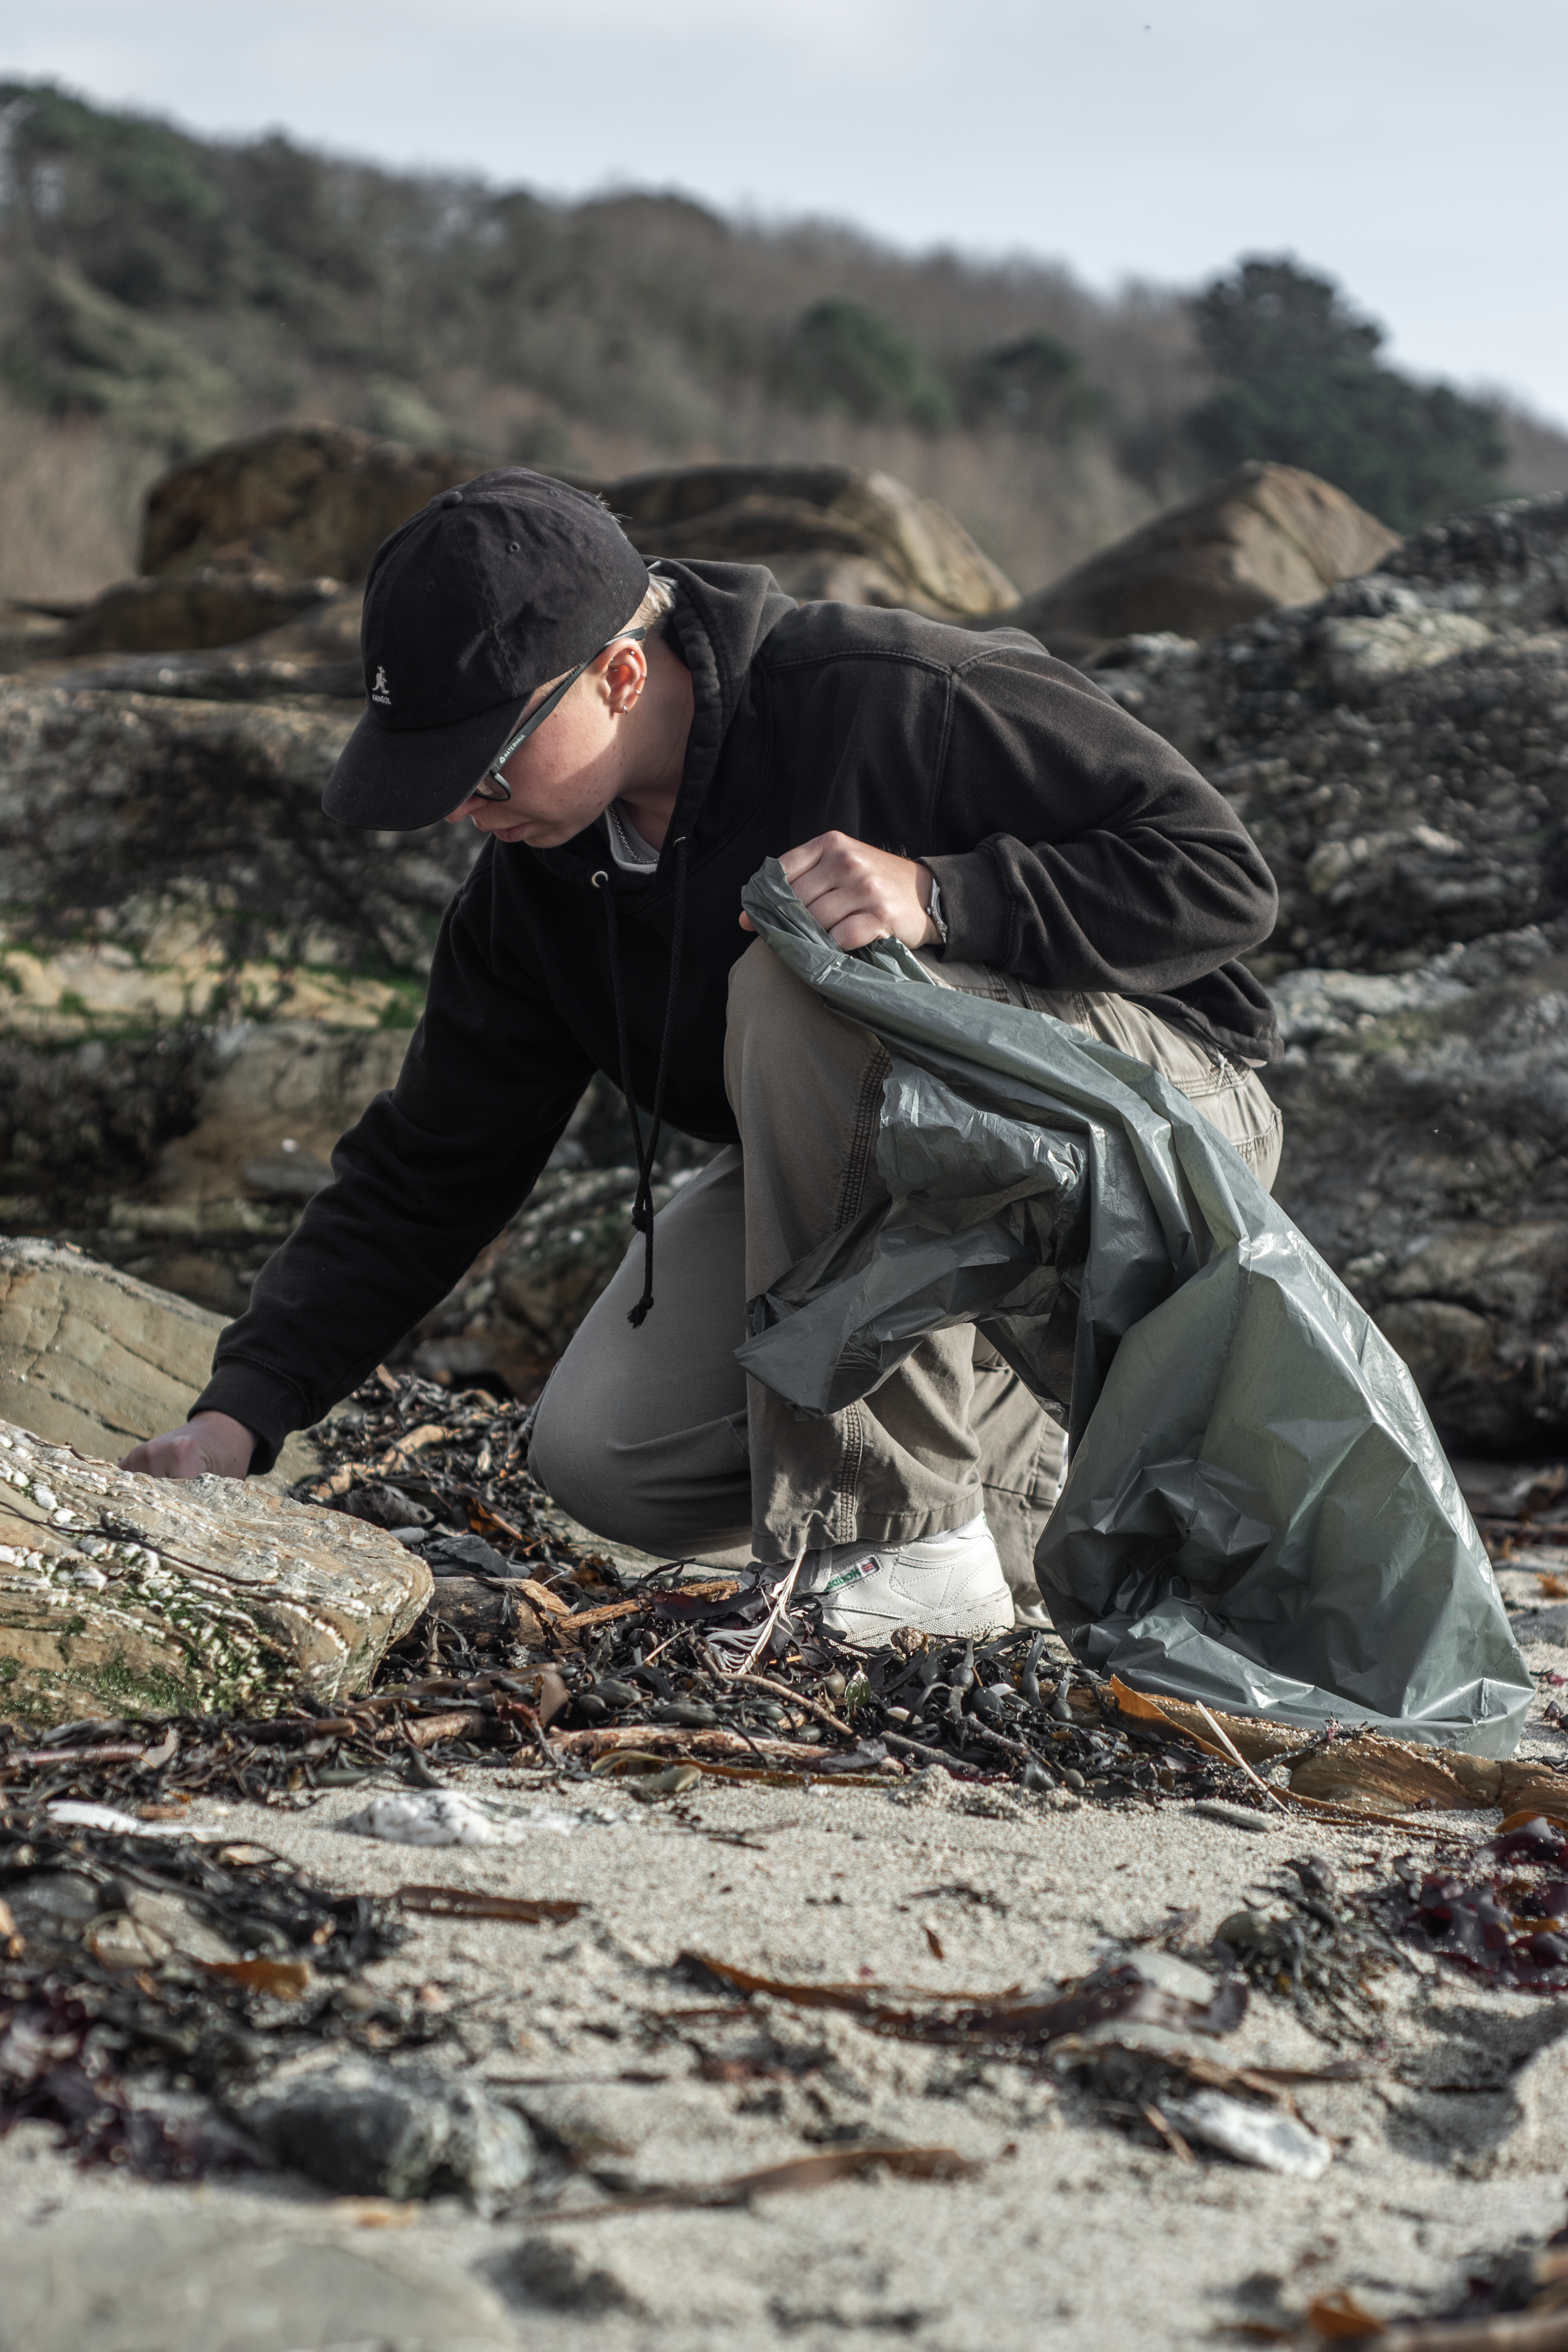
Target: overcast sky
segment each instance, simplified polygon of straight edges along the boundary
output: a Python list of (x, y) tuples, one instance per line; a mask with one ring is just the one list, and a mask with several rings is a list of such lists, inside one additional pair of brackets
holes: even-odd
[(1192, 284), (1247, 251), (1289, 251), (1328, 270), (1391, 330), (1393, 355), (1415, 370), (1507, 390), (1568, 425), (1568, 302), (1564, 302), (1563, 126), (1568, 90), (1566, 0), (796, 0), (767, 10), (712, 0), (268, 0), (242, 8), (208, 0), (56, 0), (26, 12), (14, 0), (0, 18), (0, 66), (6, 74), (56, 78), (101, 101), (135, 103), (210, 133), (279, 128), (312, 143), (397, 164), (453, 166), (568, 195), (624, 184), (681, 188), (723, 208), (844, 218), (910, 249), (934, 245), (1058, 257), (1100, 289), (1131, 277)]

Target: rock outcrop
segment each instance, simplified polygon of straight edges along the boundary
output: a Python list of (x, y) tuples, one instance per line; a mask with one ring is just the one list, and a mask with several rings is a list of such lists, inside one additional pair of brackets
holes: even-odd
[(338, 1138), (358, 1119), (376, 1094), (396, 1083), (410, 1033), (388, 1029), (333, 1029), (314, 1022), (287, 1022), (238, 1024), (220, 1034), (216, 1074), (202, 1095), (195, 1124), (161, 1150), (149, 1187), (157, 1202), (205, 1213), (213, 1203), (247, 1198), (299, 1203), (310, 1198), (331, 1175), (326, 1164)]
[[(1279, 996), (1288, 1050), (1268, 1077), (1289, 1122), (1280, 1197), (1413, 1363), (1445, 1436), (1462, 1452), (1568, 1444), (1568, 1111), (1563, 1073), (1568, 997), (1568, 500), (1521, 501), (1452, 520), (1310, 599), (1321, 582), (1374, 556), (1389, 536), (1310, 478), (1258, 468), (1142, 535), (1171, 593), (1192, 556), (1211, 602), (1181, 606), (1183, 635), (1134, 630), (1094, 655), (1098, 681), (1196, 761), (1254, 829), (1281, 887), (1280, 925), (1252, 962)], [(235, 647), (113, 657), (0, 688), (0, 1221), (78, 1240), (123, 1268), (231, 1316), (325, 1171), (333, 1139), (398, 1067), (440, 911), (474, 853), (454, 828), (400, 837), (345, 834), (321, 818), (318, 793), (354, 712), (300, 685), (354, 677), (355, 590)], [(797, 593), (823, 593), (833, 565), (869, 565), (851, 592), (986, 617), (1002, 590), (908, 493), (842, 468), (702, 467), (605, 486), (647, 551), (768, 560)], [(464, 1381), (494, 1374), (526, 1394), (569, 1337), (629, 1239), (625, 1115), (601, 1083), (523, 1215), (407, 1342), (421, 1370)], [(261, 490), (300, 454), (274, 436), (227, 453), (164, 504), (185, 517), (190, 557), (353, 573), (334, 514), (368, 514), (372, 479), (426, 497), (426, 475), (362, 436), (316, 436), (271, 508)], [(301, 518), (334, 466), (359, 485), (308, 530)], [(1199, 645), (1235, 593), (1253, 616)], [(1079, 603), (1095, 634), (1131, 608)], [(1136, 544), (1103, 558), (1108, 598)], [(672, 1139), (666, 1179), (703, 1155)], [(156, 558), (179, 562), (171, 523)]]
[(1266, 1076), (1287, 1117), (1279, 1196), (1411, 1363), (1442, 1433), (1457, 1449), (1502, 1452), (1568, 1444), (1568, 500), (1558, 497), (1486, 509), (1430, 530), (1308, 609), (1259, 619), (1200, 649), (1163, 638), (1128, 640), (1095, 673), (1107, 688), (1194, 758), (1246, 818), (1281, 887), (1279, 928), (1253, 963), (1277, 994), (1288, 1052)]
[(12, 684), (0, 691), (0, 1030), (54, 1046), (126, 1030), (246, 1016), (319, 1018), (343, 1027), (409, 1023), (442, 908), (474, 856), (473, 839), (440, 824), (416, 835), (384, 836), (346, 831), (321, 817), (320, 792), (353, 721), (352, 711), (311, 702), (232, 707), (151, 696), (72, 692), (58, 685)]
[(1568, 1435), (1568, 961), (1540, 929), (1479, 941), (1384, 983), (1345, 972), (1300, 972), (1277, 984), (1289, 1050), (1268, 1081), (1286, 1111), (1288, 1147), (1279, 1193), (1291, 1213), (1368, 1307), (1412, 1370), (1441, 1432), (1460, 1449), (1507, 1452), (1561, 1446)]
[(1083, 562), (1003, 617), (1037, 635), (1063, 658), (1080, 663), (1113, 641), (1136, 634), (1173, 633), (1198, 642), (1270, 611), (1313, 603), (1338, 582), (1366, 572), (1399, 544), (1396, 535), (1331, 485), (1310, 474), (1279, 464), (1250, 463)]
[(359, 1519), (296, 1503), (258, 1483), (208, 1478), (185, 1482), (141, 1477), (0, 1421), (0, 1701), (10, 1717), (38, 1726), (88, 1717), (172, 1712), (263, 1714), (299, 1693), (331, 1704), (363, 1687), (388, 1644), (415, 1624), (431, 1593), (429, 1570), (391, 1537)]
[[(11, 682), (0, 701), (0, 1227), (70, 1235), (138, 1273), (231, 1315), (244, 1307), (244, 1285), (293, 1222), (270, 1184), (252, 1185), (244, 1169), (290, 1141), (317, 1160), (395, 1072), (419, 1010), (427, 960), (444, 905), (469, 866), (477, 841), (444, 824), (407, 836), (348, 833), (321, 817), (319, 793), (353, 717), (341, 702), (227, 704)], [(164, 1143), (190, 1136), (184, 1160), (159, 1168)]]

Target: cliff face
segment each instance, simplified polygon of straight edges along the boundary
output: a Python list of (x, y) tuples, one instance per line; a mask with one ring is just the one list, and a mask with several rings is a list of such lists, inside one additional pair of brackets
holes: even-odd
[(1288, 1118), (1279, 1196), (1411, 1362), (1448, 1444), (1485, 1451), (1559, 1445), (1568, 1438), (1568, 499), (1488, 509), (1426, 532), (1309, 608), (1269, 615), (1198, 648), (1169, 637), (1124, 640), (1096, 674), (1110, 691), (1184, 750), (1233, 801), (1264, 849), (1281, 888), (1280, 925), (1255, 964), (1278, 998), (1288, 1050), (1268, 1079)]

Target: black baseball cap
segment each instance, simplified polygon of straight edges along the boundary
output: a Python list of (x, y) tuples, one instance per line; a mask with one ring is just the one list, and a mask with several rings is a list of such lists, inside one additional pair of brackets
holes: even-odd
[(583, 489), (524, 469), (502, 467), (438, 494), (381, 544), (370, 567), (364, 599), (362, 649), (368, 707), (334, 767), (321, 801), (326, 814), (349, 826), (401, 831), (418, 829), (443, 818), (472, 792), (538, 687), (587, 661), (629, 623), (648, 591), (649, 569), (602, 502)]

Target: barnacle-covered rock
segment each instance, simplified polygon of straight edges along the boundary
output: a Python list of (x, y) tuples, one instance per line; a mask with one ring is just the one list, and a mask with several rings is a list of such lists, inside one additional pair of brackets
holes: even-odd
[(342, 702), (238, 704), (9, 682), (0, 694), (0, 1034), (52, 1045), (197, 1021), (292, 1017), (357, 1028), (409, 1021), (443, 908), (471, 863), (477, 843), (441, 824), (411, 835), (357, 834), (326, 821), (319, 797), (356, 715)]
[(1278, 1197), (1406, 1358), (1446, 1442), (1469, 1454), (1539, 1450), (1568, 1443), (1568, 498), (1509, 502), (1436, 525), (1306, 610), (1276, 613), (1198, 647), (1166, 637), (1127, 640), (1094, 673), (1118, 699), (1181, 748), (1229, 798), (1262, 848), (1281, 891), (1279, 923), (1252, 966), (1275, 992), (1286, 1052), (1264, 1075), (1286, 1118)]
[(332, 1703), (364, 1686), (386, 1648), (416, 1621), (432, 1591), (429, 1569), (387, 1534), (349, 1515), (310, 1509), (258, 1484), (209, 1477), (187, 1482), (137, 1476), (0, 1421), (0, 1709), (33, 1726), (120, 1714), (219, 1711), (256, 1716), (300, 1693)]

